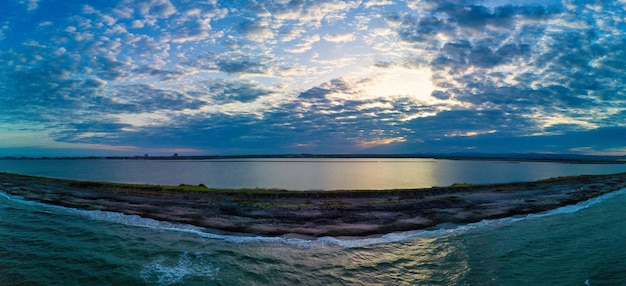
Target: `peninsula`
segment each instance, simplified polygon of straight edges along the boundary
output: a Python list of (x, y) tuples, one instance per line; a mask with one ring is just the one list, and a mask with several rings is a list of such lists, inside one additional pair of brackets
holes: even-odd
[(0, 173), (0, 190), (30, 200), (73, 208), (118, 212), (157, 220), (189, 224), (219, 232), (294, 237), (349, 236), (364, 236), (436, 227), (443, 223), (465, 224), (487, 219), (500, 218), (523, 214), (536, 213), (579, 202), (626, 187), (626, 173), (606, 175), (589, 175), (553, 178), (534, 182), (482, 185), (457, 184), (447, 187), (437, 187), (421, 189), (377, 190), (296, 191), (253, 189), (230, 190), (210, 189), (202, 185), (161, 186), (66, 180), (5, 173)]

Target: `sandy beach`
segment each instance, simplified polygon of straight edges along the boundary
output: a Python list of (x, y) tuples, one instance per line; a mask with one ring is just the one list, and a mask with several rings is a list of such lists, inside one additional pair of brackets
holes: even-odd
[(473, 185), (461, 184), (445, 187), (414, 189), (370, 191), (349, 190), (327, 191), (296, 191), (255, 189), (243, 190), (228, 190), (210, 189), (203, 186), (171, 186), (141, 185), (78, 181), (0, 173), (0, 190), (9, 194), (21, 196), (28, 200), (75, 208), (116, 212), (164, 221), (184, 223), (207, 228), (217, 232), (260, 235), (310, 237), (333, 236), (364, 236), (437, 227), (443, 224), (464, 224), (487, 219), (507, 217), (522, 214), (536, 213), (579, 202), (626, 187), (626, 173), (607, 175), (591, 175), (554, 178), (533, 182), (486, 185)]

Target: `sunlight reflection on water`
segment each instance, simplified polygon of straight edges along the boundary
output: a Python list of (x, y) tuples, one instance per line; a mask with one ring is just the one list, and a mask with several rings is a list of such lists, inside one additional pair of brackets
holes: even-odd
[(626, 172), (626, 164), (572, 164), (548, 162), (516, 162), (415, 159), (366, 159), (318, 159), (283, 158), (279, 159), (217, 160), (180, 161), (138, 160), (0, 160), (0, 171), (71, 179), (172, 185), (187, 184), (202, 184), (215, 188), (271, 188), (295, 190), (370, 189), (395, 189), (418, 188), (437, 186), (448, 186), (454, 183), (496, 183), (530, 181), (552, 177), (585, 174), (601, 174)]

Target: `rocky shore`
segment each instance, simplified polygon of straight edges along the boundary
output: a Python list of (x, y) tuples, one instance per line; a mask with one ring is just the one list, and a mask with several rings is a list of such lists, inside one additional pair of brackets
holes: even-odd
[(0, 173), (0, 190), (9, 194), (21, 196), (28, 200), (75, 208), (117, 212), (165, 221), (184, 223), (207, 228), (220, 232), (281, 236), (363, 236), (434, 227), (443, 223), (463, 224), (488, 219), (540, 212), (579, 202), (626, 187), (626, 173), (607, 175), (591, 175), (555, 178), (533, 182), (485, 185), (458, 184), (453, 186), (418, 189), (367, 191), (351, 190), (329, 191), (295, 191), (254, 189), (248, 190), (226, 190), (210, 189), (203, 186), (166, 186), (77, 181)]

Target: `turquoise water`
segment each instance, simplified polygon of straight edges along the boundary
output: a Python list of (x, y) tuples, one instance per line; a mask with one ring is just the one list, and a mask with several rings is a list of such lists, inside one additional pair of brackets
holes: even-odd
[(173, 224), (108, 212), (78, 210), (32, 202), (0, 192), (0, 285), (399, 285), (406, 284), (429, 285), (626, 285), (626, 189), (590, 201), (541, 214), (495, 220), (437, 230), (396, 233), (374, 238), (355, 239), (323, 238), (315, 240), (288, 239), (273, 237), (246, 237), (217, 235), (189, 225)]

